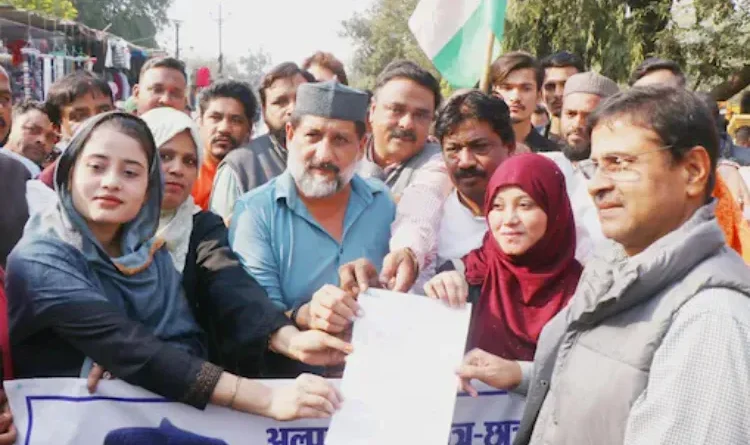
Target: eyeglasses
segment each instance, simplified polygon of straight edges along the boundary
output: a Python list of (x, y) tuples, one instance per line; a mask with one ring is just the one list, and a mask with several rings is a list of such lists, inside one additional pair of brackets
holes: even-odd
[(592, 180), (600, 169), (602, 175), (614, 181), (623, 182), (634, 182), (639, 180), (641, 175), (639, 171), (632, 168), (632, 164), (636, 162), (642, 156), (659, 152), (672, 148), (673, 147), (668, 145), (654, 150), (634, 155), (615, 155), (605, 156), (598, 161), (591, 159), (587, 159), (579, 162), (577, 166), (587, 180)]

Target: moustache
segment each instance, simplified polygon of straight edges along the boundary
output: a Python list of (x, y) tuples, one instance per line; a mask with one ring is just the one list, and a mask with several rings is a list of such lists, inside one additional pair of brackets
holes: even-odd
[(596, 206), (599, 207), (618, 206), (622, 206), (622, 202), (617, 197), (613, 195), (612, 191), (605, 190), (597, 192), (593, 198)]
[(211, 141), (212, 144), (225, 140), (229, 140), (233, 147), (235, 147), (239, 146), (239, 142), (233, 137), (229, 135), (217, 135), (212, 138)]
[(454, 175), (456, 179), (480, 178), (486, 178), (486, 171), (481, 170), (475, 167), (466, 169), (459, 169), (455, 171)]
[(389, 140), (396, 139), (400, 139), (404, 141), (415, 142), (417, 137), (415, 132), (413, 130), (403, 129), (397, 128), (390, 132)]
[(586, 139), (586, 133), (585, 129), (579, 128), (575, 128), (564, 132), (564, 135), (566, 139), (570, 136), (575, 135), (576, 135), (584, 139)]
[(307, 170), (314, 169), (329, 171), (337, 175), (340, 171), (340, 168), (332, 163), (328, 162), (323, 162), (321, 163), (308, 163), (306, 167)]
[(7, 127), (7, 123), (5, 119), (1, 117), (0, 118), (0, 127)]

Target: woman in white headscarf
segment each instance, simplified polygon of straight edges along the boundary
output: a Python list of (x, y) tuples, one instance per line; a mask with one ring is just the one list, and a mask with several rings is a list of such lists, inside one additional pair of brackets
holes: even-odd
[(202, 146), (197, 126), (193, 120), (183, 112), (165, 107), (152, 110), (141, 116), (151, 130), (160, 154), (164, 184), (164, 197), (162, 202), (160, 222), (156, 237), (164, 241), (170, 253), (176, 269), (181, 272), (184, 291), (194, 316), (207, 335), (210, 361), (240, 375), (251, 377), (261, 375), (262, 356), (267, 348), (312, 365), (331, 365), (342, 360), (350, 346), (336, 338), (319, 331), (301, 332), (291, 325), (288, 317), (269, 300), (265, 291), (244, 269), (229, 246), (226, 227), (221, 217), (213, 213), (201, 210), (193, 201), (191, 192), (201, 164)]

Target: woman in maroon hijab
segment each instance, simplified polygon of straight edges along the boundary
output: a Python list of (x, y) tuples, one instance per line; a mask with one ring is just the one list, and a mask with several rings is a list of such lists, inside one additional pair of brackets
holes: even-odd
[(452, 271), (438, 274), (424, 286), (428, 296), (441, 299), (454, 306), (463, 304), (468, 299), (474, 303), (474, 312), (469, 340), (469, 349), (478, 348), (507, 359), (518, 360), (533, 360), (538, 337), (544, 325), (565, 306), (574, 293), (583, 268), (574, 258), (576, 243), (574, 219), (566, 189), (564, 176), (554, 162), (543, 156), (535, 154), (523, 154), (508, 158), (495, 172), (489, 182), (485, 198), (485, 213), (489, 227), (482, 246), (463, 258), (465, 272)]

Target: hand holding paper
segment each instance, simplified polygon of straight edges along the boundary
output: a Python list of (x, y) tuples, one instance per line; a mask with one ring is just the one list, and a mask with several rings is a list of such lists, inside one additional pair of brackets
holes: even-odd
[(470, 305), (460, 309), (451, 308), (440, 302), (416, 295), (371, 289), (359, 296), (359, 304), (366, 315), (355, 322), (352, 340), (354, 353), (348, 357), (341, 388), (344, 401), (341, 410), (334, 415), (326, 442), (327, 445), (387, 444), (392, 445), (433, 444), (445, 443), (449, 437), (456, 398), (456, 369), (461, 364), (470, 320)]

